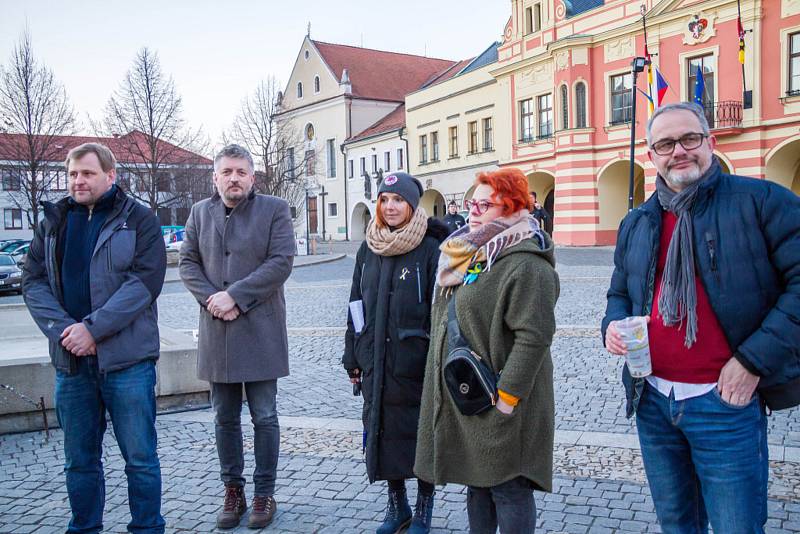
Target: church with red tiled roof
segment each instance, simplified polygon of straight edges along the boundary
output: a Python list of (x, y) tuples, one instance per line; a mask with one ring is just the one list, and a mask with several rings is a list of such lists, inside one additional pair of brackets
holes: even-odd
[[(360, 169), (345, 156), (345, 143), (392, 131), (397, 138), (404, 126), (405, 116), (402, 105), (407, 94), (458, 72), (464, 62), (317, 41), (305, 36), (286, 87), (281, 96), (281, 118), (287, 125), (290, 162), (304, 170), (309, 197), (308, 205), (297, 209), (299, 233), (310, 233), (329, 239), (350, 239), (349, 191), (355, 188), (363, 191), (363, 177), (371, 163)], [(400, 145), (392, 148), (389, 159), (394, 161), (393, 169), (407, 167), (407, 147), (399, 141)], [(381, 153), (381, 168), (386, 168), (386, 155)]]

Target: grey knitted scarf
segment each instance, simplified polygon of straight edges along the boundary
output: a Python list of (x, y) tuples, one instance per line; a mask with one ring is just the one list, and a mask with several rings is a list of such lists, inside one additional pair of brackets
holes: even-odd
[(691, 210), (696, 199), (700, 184), (715, 171), (718, 164), (714, 158), (710, 167), (699, 180), (677, 193), (670, 189), (660, 174), (656, 180), (656, 191), (662, 208), (675, 214), (678, 219), (667, 252), (666, 264), (662, 276), (658, 307), (665, 326), (680, 325), (686, 323), (685, 346), (689, 349), (697, 339), (697, 315), (696, 311), (697, 299), (695, 284), (695, 269)]

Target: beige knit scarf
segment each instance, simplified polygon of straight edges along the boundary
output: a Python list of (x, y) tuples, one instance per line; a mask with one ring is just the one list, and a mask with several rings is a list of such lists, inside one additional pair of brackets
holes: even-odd
[(416, 248), (422, 241), (426, 234), (428, 215), (422, 207), (418, 207), (413, 214), (410, 221), (404, 226), (392, 230), (388, 227), (379, 228), (376, 223), (376, 218), (372, 219), (368, 225), (366, 239), (368, 247), (376, 254), (380, 256), (396, 256), (404, 254)]

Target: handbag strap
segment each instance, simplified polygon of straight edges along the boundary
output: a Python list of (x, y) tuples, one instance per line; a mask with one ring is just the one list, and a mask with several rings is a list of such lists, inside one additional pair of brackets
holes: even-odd
[(470, 349), (468, 342), (464, 338), (461, 333), (458, 323), (455, 306), (456, 300), (456, 293), (454, 292), (448, 304), (448, 321), (447, 325), (448, 341), (448, 349), (451, 351), (456, 348), (465, 348)]

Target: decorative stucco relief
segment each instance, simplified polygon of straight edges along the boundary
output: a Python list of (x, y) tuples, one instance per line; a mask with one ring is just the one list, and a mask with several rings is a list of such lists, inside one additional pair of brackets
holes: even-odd
[(606, 42), (604, 46), (605, 58), (606, 61), (613, 61), (621, 59), (629, 59), (635, 55), (635, 51), (634, 38), (631, 36), (626, 36), (612, 41)]
[(588, 65), (588, 48), (576, 48), (571, 50), (572, 65)]
[(538, 63), (530, 68), (521, 72), (520, 77), (521, 82), (526, 83), (535, 83), (546, 78), (547, 77), (552, 74), (552, 63)]
[(554, 56), (555, 70), (560, 71), (567, 70), (569, 66), (569, 51), (559, 51)]

